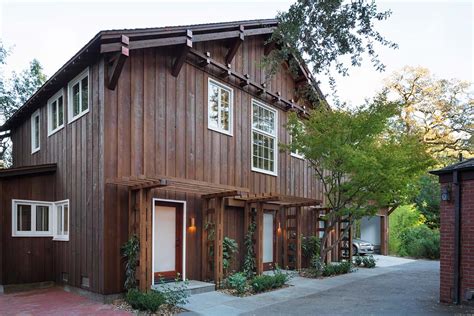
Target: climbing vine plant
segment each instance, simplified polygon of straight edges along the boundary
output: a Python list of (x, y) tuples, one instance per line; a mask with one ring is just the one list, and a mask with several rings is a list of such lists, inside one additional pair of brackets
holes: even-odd
[(138, 236), (134, 235), (121, 247), (122, 256), (126, 259), (125, 276), (125, 281), (124, 286), (126, 290), (129, 290), (137, 287), (136, 274), (137, 267), (140, 247), (139, 246), (139, 241)]
[(254, 249), (253, 236), (256, 228), (256, 224), (255, 221), (251, 221), (251, 222), (248, 227), (247, 233), (245, 237), (244, 243), (246, 252), (245, 255), (243, 269), (244, 273), (246, 274), (248, 278), (253, 278), (254, 274), (256, 270), (256, 261), (255, 257), (256, 257)]

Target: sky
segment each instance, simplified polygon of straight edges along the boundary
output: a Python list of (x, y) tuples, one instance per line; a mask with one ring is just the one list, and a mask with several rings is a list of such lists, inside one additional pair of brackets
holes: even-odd
[[(53, 74), (97, 33), (101, 30), (114, 29), (167, 26), (267, 18), (273, 18), (278, 12), (287, 10), (294, 1), (282, 0), (200, 1), (107, 1), (24, 1), (0, 0), (0, 38), (4, 44), (12, 49), (3, 72), (20, 71), (28, 66), (29, 61), (35, 58), (39, 60), (48, 76)], [(410, 1), (406, 0), (388, 1), (380, 0), (376, 2), (380, 10), (391, 9), (393, 13), (390, 19), (377, 24), (377, 28), (386, 38), (399, 44), (399, 49), (393, 50), (386, 48), (379, 49), (380, 58), (387, 67), (385, 72), (379, 74), (367, 61), (361, 68), (351, 68), (349, 77), (336, 77), (339, 97), (350, 104), (356, 105), (375, 95), (383, 85), (383, 78), (406, 65), (427, 67), (438, 77), (474, 81), (474, 1), (462, 0), (452, 0), (440, 1), (429, 0)], [(324, 93), (330, 93), (326, 77), (318, 77)]]

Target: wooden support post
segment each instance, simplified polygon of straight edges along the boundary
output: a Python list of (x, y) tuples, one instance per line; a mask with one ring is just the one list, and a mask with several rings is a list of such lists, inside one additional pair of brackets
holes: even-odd
[(349, 253), (349, 262), (352, 262), (353, 254), (354, 256), (352, 244), (353, 242), (353, 227), (352, 216), (350, 216), (349, 219), (349, 223), (348, 223), (350, 226), (348, 233), (348, 237), (349, 237), (348, 241)]
[(152, 221), (153, 217), (153, 208), (151, 200), (151, 189), (149, 188), (143, 190), (146, 218), (146, 274), (145, 281), (148, 291), (153, 283), (154, 279), (152, 265), (152, 233), (153, 225)]
[(202, 199), (202, 213), (201, 236), (201, 280), (207, 280), (208, 276), (208, 270), (209, 260), (208, 253), (209, 255), (208, 248), (208, 236), (207, 231), (205, 227), (207, 222), (208, 211), (209, 205), (209, 199)]
[(257, 203), (256, 226), (256, 265), (257, 275), (259, 275), (263, 273), (263, 203), (259, 202), (260, 203)]
[(184, 63), (186, 59), (186, 57), (189, 51), (192, 47), (192, 37), (193, 35), (191, 30), (187, 30), (186, 39), (186, 41), (182, 48), (180, 53), (176, 59), (174, 63), (172, 68), (172, 72), (171, 72), (174, 77), (178, 76)]
[(301, 216), (302, 208), (297, 206), (296, 211), (296, 266), (296, 270), (301, 270), (302, 252), (302, 242), (301, 237), (302, 233), (301, 220)]
[(388, 255), (388, 237), (387, 239), (388, 231), (388, 223), (387, 216), (380, 216), (380, 253), (383, 255)]
[(221, 198), (215, 198), (215, 211), (214, 215), (215, 229), (214, 252), (214, 279), (217, 289), (221, 286), (223, 279), (223, 256), (224, 222), (224, 198), (220, 197)]
[(275, 231), (276, 233), (274, 239), (275, 247), (274, 245), (276, 262), (277, 263), (279, 267), (281, 263), (280, 252), (280, 241), (282, 233), (281, 226), (281, 208), (279, 208), (279, 209), (275, 211), (275, 216), (276, 224), (275, 222), (276, 227)]
[(244, 208), (244, 236), (246, 236), (247, 235), (249, 226), (251, 222), (251, 203), (247, 203), (246, 201)]
[(146, 208), (144, 198), (143, 190), (136, 190), (136, 199), (138, 208), (139, 216), (139, 242), (140, 246), (139, 265), (139, 287), (141, 291), (146, 292), (150, 288), (146, 281), (146, 273), (147, 269), (146, 264), (147, 264), (146, 255), (146, 251), (147, 247), (146, 242)]
[(287, 216), (288, 210), (287, 208), (283, 208), (283, 255), (283, 263), (284, 267), (282, 268), (286, 269), (288, 266), (288, 229), (287, 231), (288, 225), (288, 221)]

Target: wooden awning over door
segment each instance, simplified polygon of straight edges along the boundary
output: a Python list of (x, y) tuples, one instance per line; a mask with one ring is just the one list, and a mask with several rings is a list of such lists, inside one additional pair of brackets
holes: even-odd
[(110, 179), (106, 181), (107, 184), (120, 186), (128, 188), (129, 194), (129, 236), (135, 235), (139, 236), (140, 246), (140, 262), (137, 277), (141, 291), (149, 291), (153, 279), (152, 266), (152, 212), (151, 191), (152, 189), (192, 194), (199, 195), (203, 200), (204, 205), (203, 209), (206, 209), (210, 199), (215, 199), (215, 209), (214, 220), (216, 224), (215, 252), (214, 257), (215, 275), (216, 284), (219, 284), (222, 278), (222, 265), (223, 222), (224, 197), (234, 197), (250, 191), (246, 188), (211, 183), (202, 181), (157, 175), (141, 175), (137, 176), (133, 176)]

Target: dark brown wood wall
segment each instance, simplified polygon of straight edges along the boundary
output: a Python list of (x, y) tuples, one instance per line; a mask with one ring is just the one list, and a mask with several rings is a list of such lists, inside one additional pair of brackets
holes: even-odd
[(53, 255), (54, 247), (52, 237), (12, 237), (12, 199), (23, 199), (49, 201), (54, 200), (56, 186), (55, 185), (55, 175), (49, 175), (45, 176), (37, 176), (17, 177), (0, 180), (0, 222), (2, 229), (0, 235), (0, 278), (0, 284), (6, 285), (11, 284), (40, 282), (53, 280), (55, 263)]
[[(251, 155), (251, 99), (256, 96), (243, 91), (234, 82), (225, 80), (189, 63), (185, 63), (177, 79), (171, 75), (172, 59), (179, 53), (175, 47), (132, 51), (124, 67), (116, 91), (105, 90), (105, 178), (144, 174), (151, 175), (166, 175), (250, 188), (253, 193), (274, 192), (322, 199), (321, 188), (313, 178), (313, 174), (304, 161), (284, 153), (278, 154), (278, 177), (252, 172), (250, 163)], [(127, 190), (107, 185), (105, 197), (105, 265), (108, 270), (105, 282), (106, 292), (118, 292), (123, 283), (123, 264), (120, 260), (120, 247), (128, 236), (128, 197)], [(234, 128), (232, 137), (207, 129), (207, 84), (209, 76), (234, 88)], [(201, 253), (200, 231), (202, 223), (200, 199), (195, 196), (155, 190), (151, 193), (153, 197), (187, 201), (187, 218), (195, 217), (198, 230), (194, 233), (187, 233), (187, 278), (201, 279), (200, 257)], [(253, 38), (245, 39), (232, 63), (232, 69), (243, 74), (248, 73), (253, 81), (264, 82), (265, 74), (259, 62), (263, 54), (264, 38)], [(281, 92), (283, 98), (294, 98), (294, 80), (283, 68), (268, 84), (268, 90)], [(195, 48), (202, 52), (210, 51), (211, 57), (223, 62), (227, 50), (225, 41), (198, 44)], [(284, 127), (289, 113), (279, 110), (278, 114), (279, 122), (278, 130), (279, 142), (287, 143), (290, 137)], [(226, 231), (242, 241), (243, 229), (233, 227), (229, 221), (226, 225)], [(235, 223), (244, 223), (235, 209), (226, 215), (228, 220), (238, 218)]]
[[(70, 124), (66, 123), (64, 128), (49, 137), (47, 135), (47, 108), (46, 103), (40, 109), (41, 124), (40, 149), (37, 153), (31, 154), (31, 140), (30, 119), (25, 121), (13, 131), (12, 137), (13, 147), (13, 159), (14, 167), (50, 163), (58, 163), (57, 172), (53, 179), (56, 183), (54, 200), (70, 199), (70, 238), (68, 242), (48, 240), (52, 248), (54, 267), (51, 279), (60, 282), (62, 272), (69, 274), (69, 284), (77, 287), (81, 287), (81, 277), (85, 276), (90, 278), (90, 285), (87, 289), (96, 292), (102, 292), (104, 287), (103, 280), (104, 269), (103, 260), (104, 221), (103, 216), (103, 115), (103, 67), (100, 61), (90, 67), (90, 86), (91, 92), (90, 112)], [(65, 101), (67, 99), (67, 81), (63, 87)], [(50, 183), (44, 181), (41, 185), (48, 187)], [(11, 261), (21, 266), (23, 262)], [(29, 199), (28, 194), (22, 198)]]

